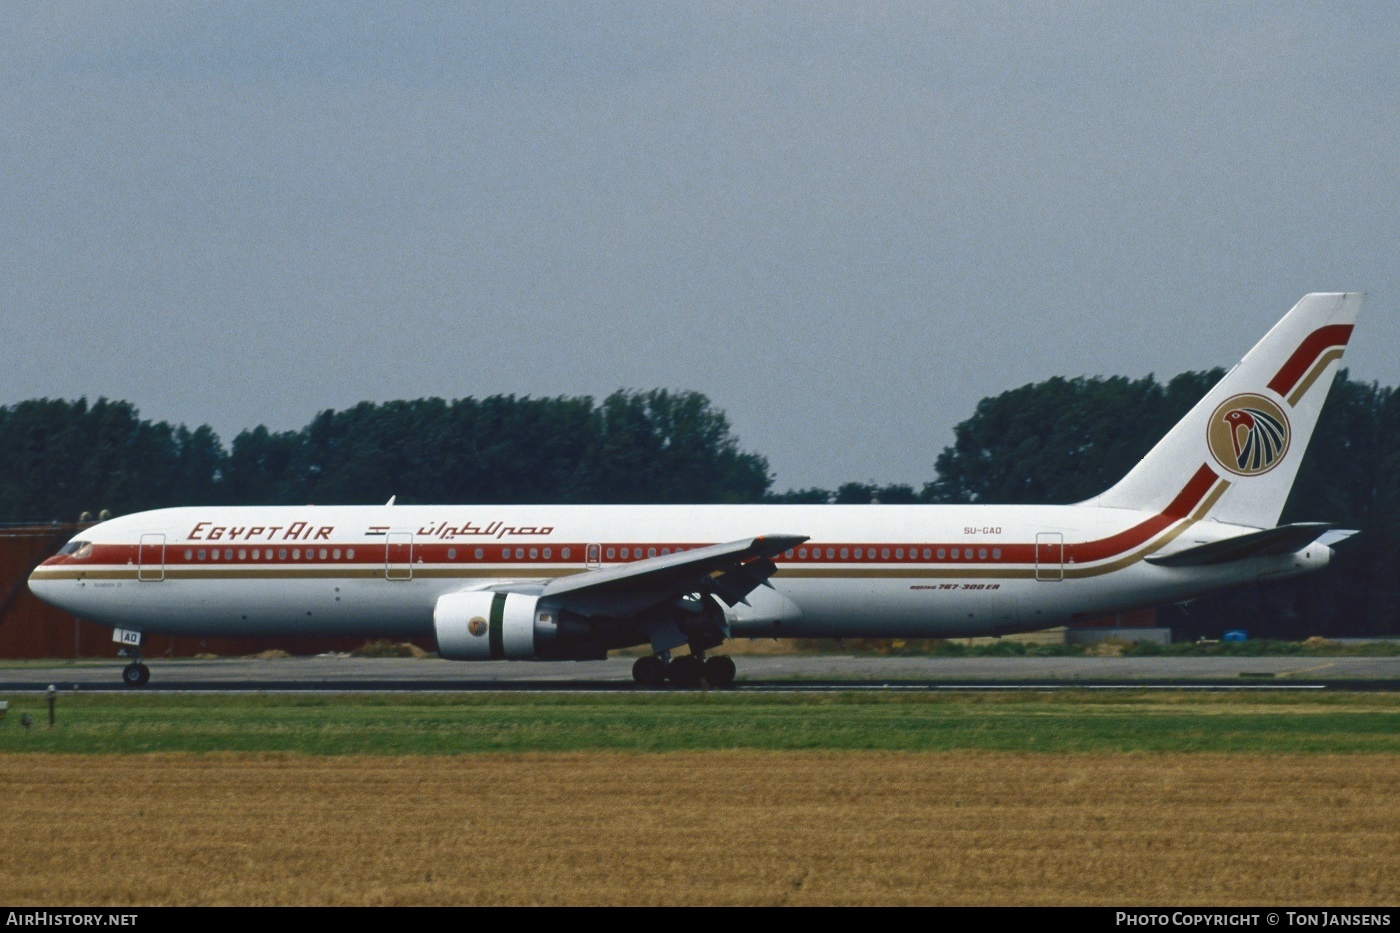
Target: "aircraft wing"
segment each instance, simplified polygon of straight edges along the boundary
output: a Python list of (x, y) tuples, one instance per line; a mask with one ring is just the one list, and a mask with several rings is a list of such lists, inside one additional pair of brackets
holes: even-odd
[(1355, 533), (1335, 530), (1333, 525), (1326, 523), (1297, 523), (1249, 533), (1167, 554), (1145, 557), (1147, 562), (1161, 566), (1184, 567), (1213, 565), (1256, 557), (1294, 553), (1323, 537), (1329, 538), (1329, 544)]
[(628, 615), (692, 594), (712, 594), (729, 605), (747, 601), (745, 597), (778, 570), (771, 558), (809, 539), (805, 535), (768, 535), (698, 548), (558, 578), (544, 585), (539, 591), (540, 598), (584, 615)]

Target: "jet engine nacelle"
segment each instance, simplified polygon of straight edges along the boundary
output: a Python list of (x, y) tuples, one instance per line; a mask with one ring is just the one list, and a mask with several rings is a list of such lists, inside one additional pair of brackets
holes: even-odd
[[(524, 594), (473, 591), (443, 595), (437, 600), (434, 610), (434, 625), (440, 656), (452, 660), (527, 660), (536, 658), (555, 627), (554, 613), (537, 608), (538, 597)], [(543, 629), (539, 634), (546, 637), (537, 638), (537, 626)]]

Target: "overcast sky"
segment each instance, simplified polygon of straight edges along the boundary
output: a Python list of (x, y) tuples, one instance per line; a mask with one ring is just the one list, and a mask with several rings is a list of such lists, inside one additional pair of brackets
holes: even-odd
[(582, 394), (662, 387), (702, 391), (728, 414), (744, 448), (768, 456), (779, 489), (867, 480), (921, 484), (979, 398), (1056, 375), (1173, 373), (1233, 363), (1306, 291), (1361, 290), (1370, 294), (1347, 359), (1355, 378), (1400, 383), (1400, 4), (1374, 3), (872, 3), (340, 3), (0, 2), (0, 405), (40, 396), (129, 399), (149, 418), (213, 426), (228, 443), (243, 427), (300, 428), (320, 410), (394, 398)]

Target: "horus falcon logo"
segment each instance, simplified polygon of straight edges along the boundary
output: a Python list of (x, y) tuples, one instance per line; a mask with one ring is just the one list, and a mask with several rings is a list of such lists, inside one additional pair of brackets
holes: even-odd
[(485, 618), (477, 616), (470, 619), (468, 626), (468, 630), (472, 636), (479, 637), (485, 634), (488, 629), (488, 624)]
[(1260, 395), (1244, 394), (1232, 397), (1217, 407), (1208, 424), (1208, 445), (1215, 459), (1230, 472), (1244, 476), (1260, 475), (1269, 471), (1281, 461), (1288, 450), (1291, 434), (1287, 416), (1278, 404)]

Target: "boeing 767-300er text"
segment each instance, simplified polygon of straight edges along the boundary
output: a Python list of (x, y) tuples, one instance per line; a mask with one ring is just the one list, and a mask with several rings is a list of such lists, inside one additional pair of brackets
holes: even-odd
[(633, 669), (638, 682), (728, 685), (736, 674), (732, 659), (707, 653), (730, 638), (776, 636), (814, 638), (973, 636), (1036, 630), (1108, 613), (1176, 602), (1230, 587), (1299, 575), (1325, 566), (1341, 533), (1324, 524), (1276, 525), (1348, 340), (1362, 295), (1308, 294), (1115, 486), (1084, 503), (1056, 506), (940, 505), (466, 506), (183, 507), (127, 515), (90, 527), (32, 573), (29, 587), (41, 598), (80, 617), (108, 625), (137, 658), (122, 673), (127, 684), (142, 686), (150, 674), (139, 658), (142, 636), (322, 635), (436, 639), (441, 657), (456, 660), (602, 659), (610, 649), (650, 645)]

